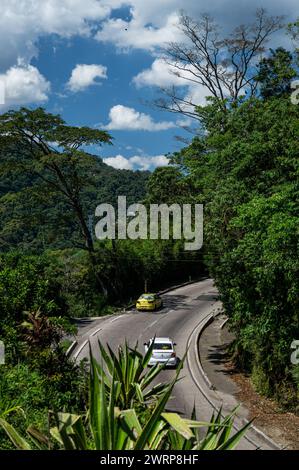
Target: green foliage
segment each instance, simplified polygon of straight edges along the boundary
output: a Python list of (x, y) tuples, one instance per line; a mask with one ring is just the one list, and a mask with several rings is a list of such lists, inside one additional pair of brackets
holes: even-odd
[(57, 315), (64, 309), (64, 303), (59, 294), (59, 286), (54, 277), (49, 278), (46, 273), (46, 267), (49, 262), (46, 256), (39, 257), (22, 255), (21, 253), (15, 252), (0, 256), (0, 314), (3, 319), (10, 320), (20, 319), (23, 312), (31, 309), (36, 310), (40, 307), (46, 315)]
[(293, 63), (293, 58), (291, 53), (283, 48), (280, 47), (275, 50), (271, 50), (271, 56), (261, 60), (256, 80), (260, 85), (261, 96), (266, 99), (275, 96), (277, 97), (285, 95), (290, 95), (291, 91), (291, 82), (297, 76)]
[(151, 369), (146, 371), (152, 353), (153, 345), (149, 347), (145, 357), (138, 351), (138, 345), (131, 349), (126, 342), (124, 347), (120, 346), (115, 354), (108, 345), (108, 352), (100, 342), (99, 347), (101, 354), (101, 365), (95, 362), (94, 366), (98, 373), (99, 380), (104, 383), (105, 389), (108, 396), (112, 393), (115, 386), (115, 393), (114, 404), (121, 409), (128, 409), (132, 408), (139, 409), (146, 411), (146, 407), (154, 403), (165, 391), (169, 386), (168, 382), (163, 384), (159, 383), (151, 387), (152, 383), (164, 367), (161, 363), (156, 365)]
[[(85, 222), (89, 215), (94, 213), (96, 206), (103, 201), (115, 204), (118, 194), (128, 195), (128, 203), (137, 202), (145, 196), (145, 183), (149, 173), (124, 170), (117, 170), (104, 164), (99, 157), (80, 151), (80, 146), (92, 144), (110, 143), (110, 136), (103, 131), (92, 129), (66, 126), (60, 117), (47, 113), (42, 109), (30, 110), (22, 108), (18, 111), (11, 111), (0, 116), (0, 221), (0, 248), (6, 251), (14, 247), (22, 248), (34, 252), (41, 252), (48, 248), (65, 248), (84, 247), (85, 240), (82, 232), (83, 228), (87, 237)], [(53, 148), (52, 141), (61, 145)]]
[[(224, 113), (213, 100), (204, 108), (197, 108), (206, 131), (202, 136), (196, 137), (190, 146), (173, 156), (173, 161), (180, 165), (181, 171), (194, 179), (194, 184), (200, 191), (196, 198), (205, 205), (205, 258), (215, 279), (236, 338), (234, 346), (235, 361), (250, 373), (257, 388), (264, 394), (276, 397), (282, 405), (294, 407), (297, 401), (297, 389), (294, 382), (290, 360), (290, 346), (293, 339), (299, 337), (298, 281), (299, 277), (298, 250), (299, 148), (299, 107), (292, 104), (289, 96), (279, 96), (272, 82), (273, 96), (266, 99), (253, 99), (241, 102)], [(275, 79), (284, 88), (283, 78), (278, 74)]]
[[(85, 408), (86, 398), (86, 381), (85, 372), (77, 366), (68, 363), (61, 355), (56, 361), (56, 370), (52, 376), (47, 377), (47, 369), (40, 368), (40, 370), (33, 368), (32, 365), (21, 363), (15, 366), (6, 365), (1, 367), (0, 372), (0, 418), (9, 415), (10, 424), (17, 428), (19, 432), (24, 432), (31, 425), (39, 428), (45, 433), (48, 428), (48, 410), (59, 410), (67, 407), (77, 412)], [(0, 449), (11, 449), (12, 447), (10, 442), (2, 431), (0, 434)], [(43, 367), (48, 366), (44, 362)]]
[[(91, 253), (94, 251), (92, 237), (87, 223), (88, 215), (93, 213), (97, 204), (99, 189), (106, 175), (111, 173), (99, 158), (80, 150), (85, 145), (100, 145), (104, 143), (111, 143), (111, 137), (107, 132), (91, 128), (67, 126), (61, 117), (47, 112), (42, 108), (34, 109), (20, 108), (19, 110), (9, 111), (0, 116), (0, 171), (4, 181), (0, 188), (2, 219), (0, 229), (0, 242), (6, 250), (12, 245), (42, 250), (54, 244), (57, 238), (69, 240), (68, 246), (80, 245)], [(116, 180), (124, 176), (121, 187), (129, 180), (135, 180), (135, 174), (131, 172), (118, 172), (114, 170), (117, 175)], [(117, 188), (112, 187), (110, 182), (107, 194), (114, 199)], [(21, 174), (21, 178), (14, 187), (11, 180), (18, 179)], [(57, 236), (55, 236), (57, 225), (62, 225)], [(133, 190), (131, 182), (128, 192)], [(136, 173), (136, 179), (139, 179), (140, 173)], [(134, 194), (143, 191), (138, 189)], [(108, 188), (104, 181), (104, 189)]]
[(96, 251), (97, 267), (107, 286), (110, 292), (110, 300), (113, 302), (123, 301), (138, 297), (143, 290), (145, 280), (147, 280), (149, 289), (154, 290), (158, 290), (175, 282), (184, 281), (188, 280), (190, 276), (194, 278), (204, 274), (204, 268), (200, 253), (184, 251), (184, 244), (183, 240), (129, 240), (117, 240), (115, 244), (105, 241), (95, 243)]
[[(93, 241), (87, 224), (88, 216), (94, 213), (96, 206), (102, 202), (116, 204), (118, 195), (126, 195), (128, 204), (135, 203), (145, 198), (145, 189), (149, 173), (114, 169), (104, 164), (100, 158), (79, 150), (84, 145), (111, 143), (111, 136), (103, 131), (82, 127), (67, 126), (60, 117), (48, 113), (42, 108), (22, 109), (5, 113), (0, 116), (0, 297), (0, 338), (5, 342), (6, 364), (0, 371), (1, 407), (1, 425), (17, 447), (29, 447), (14, 428), (23, 433), (31, 423), (30, 435), (40, 447), (49, 447), (49, 438), (44, 436), (49, 426), (47, 410), (57, 411), (67, 409), (73, 413), (84, 412), (87, 403), (85, 370), (76, 366), (65, 357), (65, 334), (75, 332), (70, 317), (101, 315), (111, 310), (111, 305), (123, 303), (140, 294), (146, 279), (152, 288), (160, 288), (162, 281), (171, 270), (168, 281), (186, 278), (201, 270), (201, 264), (189, 253), (185, 260), (181, 242), (124, 241), (120, 243)], [(155, 376), (154, 371), (142, 378), (143, 363), (138, 366), (135, 378), (135, 395), (131, 393), (129, 385), (121, 389), (126, 405), (142, 395), (139, 405), (145, 407), (141, 400), (148, 400), (151, 395), (145, 388)], [(57, 414), (58, 429), (62, 429), (71, 415)], [(2, 431), (0, 435), (0, 447), (10, 449), (11, 445)], [(153, 393), (160, 397), (164, 387), (154, 387)], [(77, 431), (81, 417), (75, 417), (73, 423)], [(10, 425), (3, 420), (10, 409)], [(122, 421), (136, 419), (129, 412)], [(182, 195), (189, 194), (186, 184), (182, 190)], [(143, 427), (145, 415), (141, 421)]]
[(164, 204), (162, 203), (171, 204), (190, 203), (193, 193), (192, 188), (193, 190), (192, 180), (187, 178), (182, 175), (179, 169), (173, 166), (169, 166), (165, 167), (158, 167), (150, 176), (148, 180), (146, 202), (150, 204)]
[[(119, 392), (121, 377), (129, 376), (126, 370), (127, 366), (122, 357), (117, 358), (111, 354), (104, 358), (112, 374), (109, 379), (109, 387), (105, 387), (108, 377), (101, 366), (91, 356), (89, 399), (89, 407), (86, 415), (61, 412), (54, 413), (55, 426), (50, 427), (50, 433), (43, 432), (31, 425), (27, 429), (28, 438), (21, 437), (24, 433), (17, 430), (4, 419), (0, 417), (0, 425), (17, 449), (46, 449), (53, 448), (53, 439), (60, 449), (71, 450), (151, 450), (164, 449), (168, 450), (183, 449), (206, 450), (229, 450), (234, 448), (246, 431), (249, 425), (246, 426), (232, 436), (234, 413), (221, 419), (221, 410), (212, 417), (211, 423), (201, 422), (194, 419), (185, 419), (174, 413), (165, 412), (165, 407), (171, 395), (181, 369), (180, 366), (173, 380), (161, 390), (150, 413), (143, 409), (133, 407), (124, 409), (118, 406), (124, 403)], [(129, 351), (125, 346), (123, 350), (126, 357), (130, 356), (131, 371), (135, 363), (142, 374), (147, 363), (147, 358), (142, 359), (136, 349)], [(202, 428), (207, 428), (204, 437), (200, 437), (198, 430)], [(121, 375), (116, 369), (122, 368)], [(110, 359), (113, 363), (110, 368)]]

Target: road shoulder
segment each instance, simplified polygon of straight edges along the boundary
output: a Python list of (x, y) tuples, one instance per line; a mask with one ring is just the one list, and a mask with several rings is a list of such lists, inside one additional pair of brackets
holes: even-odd
[(202, 366), (215, 391), (221, 398), (223, 402), (231, 405), (241, 403), (240, 413), (247, 419), (254, 418), (254, 425), (282, 447), (290, 450), (299, 449), (299, 417), (291, 413), (281, 412), (277, 404), (272, 400), (262, 397), (254, 390), (249, 378), (235, 370), (230, 361), (227, 352), (227, 347), (234, 337), (229, 331), (227, 325), (222, 328), (225, 317), (220, 314), (215, 320), (206, 327), (202, 333), (199, 343), (199, 352)]

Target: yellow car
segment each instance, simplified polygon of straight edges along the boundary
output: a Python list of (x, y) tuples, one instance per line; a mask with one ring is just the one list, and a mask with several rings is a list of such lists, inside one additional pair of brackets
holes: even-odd
[(157, 294), (151, 293), (143, 293), (139, 298), (136, 303), (136, 306), (137, 310), (155, 310), (161, 307), (162, 307), (162, 301), (161, 297)]

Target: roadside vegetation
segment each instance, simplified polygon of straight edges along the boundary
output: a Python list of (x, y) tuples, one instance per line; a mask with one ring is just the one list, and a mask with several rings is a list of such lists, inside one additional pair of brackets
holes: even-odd
[[(86, 412), (79, 414), (65, 412), (50, 413), (48, 432), (42, 432), (37, 427), (30, 425), (25, 436), (9, 423), (10, 415), (19, 410), (8, 411), (4, 417), (0, 417), (0, 425), (16, 448), (22, 450), (46, 449), (87, 450), (233, 450), (251, 424), (249, 424), (234, 434), (233, 429), (235, 411), (222, 419), (220, 411), (212, 416), (211, 422), (199, 422), (193, 412), (192, 419), (186, 419), (175, 413), (167, 411), (167, 405), (181, 369), (182, 363), (171, 383), (160, 383), (151, 387), (151, 383), (165, 367), (157, 364), (150, 371), (146, 370), (152, 351), (150, 347), (145, 356), (138, 352), (137, 346), (132, 350), (126, 345), (120, 347), (117, 355), (108, 348), (108, 352), (100, 345), (103, 362), (101, 365), (91, 358), (89, 393), (89, 399)], [(201, 429), (204, 433), (198, 434)]]
[[(192, 179), (192, 196), (205, 207), (204, 242), (205, 261), (217, 286), (235, 338), (231, 351), (235, 363), (239, 369), (249, 374), (255, 387), (260, 393), (276, 399), (283, 408), (298, 412), (299, 394), (298, 367), (291, 363), (291, 342), (299, 337), (299, 258), (298, 254), (299, 200), (299, 106), (291, 97), (293, 80), (298, 79), (298, 49), (289, 51), (280, 47), (272, 51), (255, 67), (249, 60), (249, 68), (243, 75), (246, 59), (257, 52), (253, 38), (258, 38), (263, 27), (269, 32), (280, 28), (279, 19), (265, 17), (261, 10), (258, 14), (259, 23), (252, 27), (241, 27), (229, 41), (223, 41), (219, 48), (227, 58), (224, 65), (219, 58), (208, 78), (203, 65), (205, 56), (211, 58), (216, 46), (213, 40), (214, 31), (208, 19), (198, 24), (187, 18), (183, 18), (182, 27), (189, 41), (188, 46), (171, 44), (168, 57), (181, 58), (187, 71), (196, 62), (198, 66), (195, 73), (198, 84), (214, 76), (217, 86), (212, 89), (206, 105), (195, 107), (194, 117), (201, 124), (190, 144), (172, 156), (172, 162), (181, 173), (183, 186)], [(298, 41), (298, 22), (288, 26), (293, 38)], [(165, 107), (178, 103), (179, 97), (172, 91), (171, 100), (162, 102)], [(230, 98), (221, 99), (227, 88), (232, 92)], [(243, 35), (243, 41), (237, 41), (238, 34)], [(159, 169), (150, 178), (157, 178)], [(234, 68), (237, 74), (229, 73)]]

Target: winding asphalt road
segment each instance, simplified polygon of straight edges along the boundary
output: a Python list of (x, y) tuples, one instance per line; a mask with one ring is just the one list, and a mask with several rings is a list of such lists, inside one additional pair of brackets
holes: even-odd
[[(133, 346), (138, 342), (140, 350), (143, 351), (143, 343), (147, 341), (154, 336), (170, 336), (177, 344), (176, 349), (178, 357), (182, 357), (188, 347), (188, 354), (181, 373), (181, 379), (175, 386), (173, 396), (169, 403), (168, 408), (190, 418), (192, 409), (195, 404), (198, 419), (206, 421), (210, 420), (214, 408), (213, 403), (217, 402), (217, 406), (223, 405), (225, 415), (229, 410), (225, 403), (219, 403), (219, 397), (214, 396), (215, 400), (210, 399), (214, 392), (208, 388), (199, 364), (197, 349), (197, 333), (202, 323), (222, 305), (217, 299), (218, 293), (211, 279), (206, 279), (195, 283), (183, 286), (162, 295), (164, 307), (160, 311), (154, 312), (139, 312), (133, 310), (120, 315), (115, 315), (91, 321), (87, 320), (79, 325), (79, 336), (78, 345), (72, 355), (77, 361), (89, 356), (89, 343), (95, 357), (99, 359), (98, 339), (104, 344), (108, 343), (115, 351), (119, 344), (123, 344), (125, 340)], [(239, 445), (239, 449), (267, 449), (272, 448), (264, 441), (250, 431)], [(171, 370), (164, 370), (158, 381), (168, 381), (174, 376), (175, 372)], [(236, 420), (236, 427), (241, 426), (242, 416)]]

